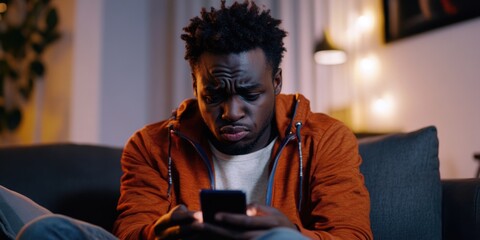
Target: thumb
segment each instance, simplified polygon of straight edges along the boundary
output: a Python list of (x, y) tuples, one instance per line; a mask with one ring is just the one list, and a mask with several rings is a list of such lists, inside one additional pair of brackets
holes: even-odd
[(267, 206), (254, 203), (247, 205), (247, 215), (250, 216), (261, 216), (270, 215), (276, 212), (277, 211), (275, 208)]

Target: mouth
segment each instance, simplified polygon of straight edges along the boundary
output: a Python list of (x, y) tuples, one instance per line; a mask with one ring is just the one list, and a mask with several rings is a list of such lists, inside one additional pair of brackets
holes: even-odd
[(224, 126), (220, 128), (220, 134), (222, 138), (228, 141), (232, 142), (236, 142), (242, 140), (249, 132), (247, 127), (241, 126), (237, 126), (227, 125), (229, 126)]

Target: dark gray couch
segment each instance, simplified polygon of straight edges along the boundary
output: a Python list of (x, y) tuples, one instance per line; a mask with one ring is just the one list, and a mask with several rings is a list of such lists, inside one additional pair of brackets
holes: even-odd
[[(366, 184), (371, 196), (371, 221), (375, 239), (386, 239), (390, 240), (401, 239), (448, 239), (480, 239), (480, 179), (440, 180), (438, 169), (438, 142), (436, 129), (432, 126), (411, 133), (365, 138), (360, 140), (360, 152), (364, 160), (361, 169), (365, 176)], [(96, 224), (110, 230), (116, 215), (115, 208), (119, 193), (121, 171), (119, 161), (122, 149), (118, 148), (99, 146), (68, 144), (51, 144), (32, 146), (0, 148), (0, 184), (25, 195), (54, 212), (64, 214)]]
[(46, 145), (24, 146), (0, 148), (0, 185), (25, 195), (54, 213), (60, 213), (98, 225), (108, 230), (112, 230), (113, 222), (116, 218), (116, 206), (119, 194), (121, 172), (120, 159), (123, 149), (103, 146), (68, 144), (50, 144)]

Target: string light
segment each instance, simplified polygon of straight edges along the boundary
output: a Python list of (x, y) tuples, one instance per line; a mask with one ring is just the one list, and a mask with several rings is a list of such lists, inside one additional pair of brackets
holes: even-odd
[(367, 32), (372, 30), (375, 22), (373, 15), (369, 10), (362, 15), (357, 18), (356, 23), (357, 32)]
[(371, 106), (371, 110), (374, 115), (381, 118), (386, 118), (391, 117), (394, 112), (394, 101), (392, 97), (388, 95), (384, 95), (384, 96), (378, 98), (372, 101)]
[(365, 79), (372, 79), (378, 74), (379, 68), (379, 62), (376, 56), (372, 55), (370, 55), (363, 58), (361, 58), (358, 62), (358, 68), (362, 78)]

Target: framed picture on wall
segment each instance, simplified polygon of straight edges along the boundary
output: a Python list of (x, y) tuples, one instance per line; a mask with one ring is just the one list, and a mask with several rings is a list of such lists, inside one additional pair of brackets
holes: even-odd
[(480, 0), (383, 0), (383, 4), (385, 35), (386, 42), (389, 42), (434, 29), (462, 21), (480, 16)]

